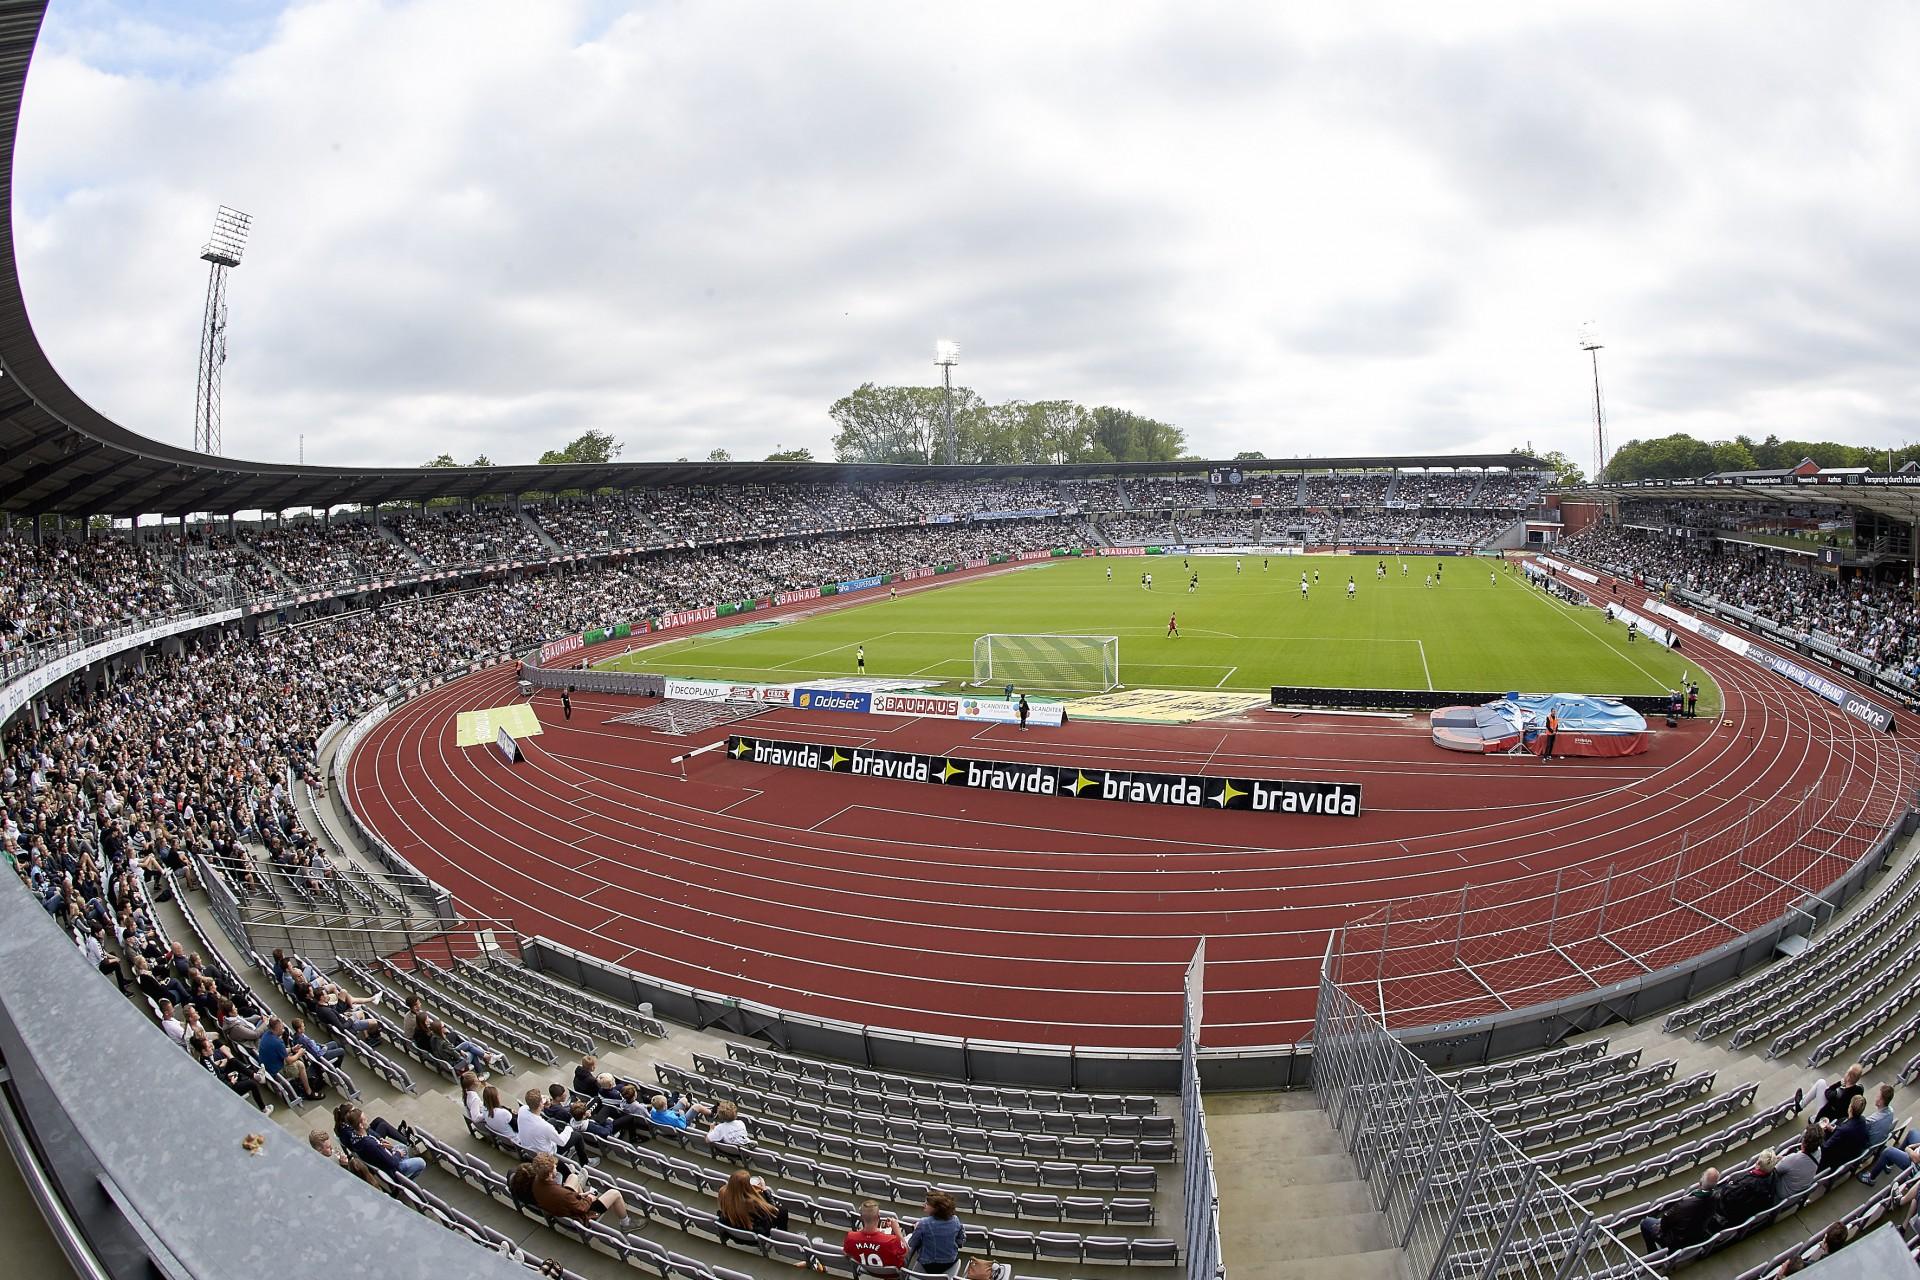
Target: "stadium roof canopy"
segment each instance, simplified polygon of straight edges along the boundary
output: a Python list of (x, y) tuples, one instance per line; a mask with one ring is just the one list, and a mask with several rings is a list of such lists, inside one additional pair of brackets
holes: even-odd
[(0, 509), (11, 513), (121, 516), (286, 509), (565, 490), (710, 483), (793, 483), (805, 481), (963, 479), (1042, 474), (1059, 477), (1202, 472), (1214, 466), (1236, 465), (1249, 470), (1385, 467), (1499, 468), (1543, 466), (1531, 455), (1514, 453), (1282, 459), (1228, 462), (962, 466), (744, 462), (628, 463), (498, 466), (489, 468), (346, 468), (249, 462), (202, 454), (145, 437), (118, 425), (88, 405), (55, 371), (32, 330), (20, 286), (11, 213), (13, 164), (21, 98), (46, 4), (26, 0), (0, 6), (0, 211), (0, 375)]
[(1725, 473), (1697, 478), (1582, 485), (1565, 490), (1563, 496), (1575, 498), (1719, 502), (1756, 501), (1778, 505), (1860, 508), (1906, 523), (1920, 522), (1920, 473), (1874, 473), (1850, 469), (1809, 474), (1787, 471)]

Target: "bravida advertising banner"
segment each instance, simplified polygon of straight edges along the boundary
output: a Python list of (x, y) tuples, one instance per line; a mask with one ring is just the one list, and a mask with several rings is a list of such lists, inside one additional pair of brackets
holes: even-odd
[(1040, 765), (729, 735), (726, 750), (727, 758), (741, 762), (951, 787), (1075, 799), (1282, 814), (1352, 817), (1361, 813), (1361, 784), (1263, 779), (1126, 771), (1075, 765)]

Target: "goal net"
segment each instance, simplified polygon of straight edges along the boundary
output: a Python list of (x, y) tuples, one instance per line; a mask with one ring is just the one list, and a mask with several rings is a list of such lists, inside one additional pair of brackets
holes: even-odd
[(973, 683), (977, 685), (1012, 685), (1050, 689), (1108, 691), (1119, 686), (1118, 638), (1113, 636), (1095, 636), (993, 633), (976, 638), (973, 649)]

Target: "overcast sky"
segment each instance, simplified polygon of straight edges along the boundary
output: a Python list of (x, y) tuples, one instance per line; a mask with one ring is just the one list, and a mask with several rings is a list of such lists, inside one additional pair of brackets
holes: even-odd
[(828, 404), (862, 382), (931, 382), (935, 338), (962, 343), (961, 379), (989, 400), (1059, 398), (1120, 405), (1179, 424), (1203, 456), (1560, 448), (1590, 468), (1592, 402), (1581, 326), (1595, 326), (1614, 442), (1684, 430), (1712, 439), (1744, 432), (1898, 445), (1920, 434), (1920, 8), (1905, 4), (1321, 5), (667, 3), (631, 6), (573, 0), (316, 0), (312, 3), (54, 0), (27, 86), (13, 208), (30, 315), (57, 368), (95, 406), (137, 432), (188, 445), (205, 267), (197, 253), (222, 202), (254, 215), (254, 235), (232, 285), (224, 448), (251, 458), (338, 464), (417, 464), (441, 452), (523, 462), (591, 427), (614, 432), (633, 461), (803, 445), (831, 457)]

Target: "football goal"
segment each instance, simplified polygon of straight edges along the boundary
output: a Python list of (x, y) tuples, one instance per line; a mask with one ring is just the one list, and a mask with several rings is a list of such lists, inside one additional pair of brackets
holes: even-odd
[(1113, 636), (996, 633), (979, 636), (973, 646), (973, 684), (978, 685), (1011, 685), (1058, 690), (1087, 690), (1103, 692), (1119, 687), (1118, 638)]

